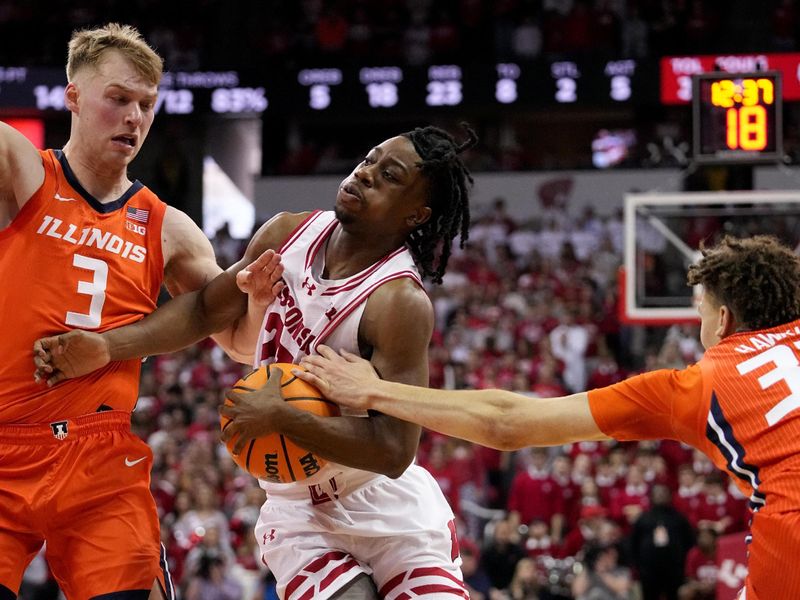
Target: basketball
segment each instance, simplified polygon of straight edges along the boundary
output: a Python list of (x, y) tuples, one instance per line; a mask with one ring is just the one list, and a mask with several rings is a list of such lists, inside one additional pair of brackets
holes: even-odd
[[(278, 483), (289, 483), (305, 479), (315, 474), (325, 465), (326, 461), (313, 453), (298, 446), (282, 434), (274, 433), (251, 441), (237, 457), (232, 452), (236, 438), (231, 439), (227, 444), (228, 451), (239, 466), (255, 477)], [(316, 388), (292, 375), (291, 370), (303, 367), (286, 363), (277, 363), (258, 368), (236, 382), (231, 390), (239, 392), (252, 392), (264, 386), (277, 367), (282, 371), (281, 390), (284, 400), (296, 408), (310, 412), (320, 416), (337, 416), (341, 412), (336, 404), (324, 398)], [(231, 420), (223, 416), (219, 420), (223, 431)], [(226, 404), (232, 403), (226, 397)]]

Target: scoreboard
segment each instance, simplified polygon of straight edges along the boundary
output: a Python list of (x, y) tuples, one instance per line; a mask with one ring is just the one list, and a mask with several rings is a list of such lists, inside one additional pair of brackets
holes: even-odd
[(781, 73), (776, 71), (766, 72), (736, 73), (715, 72), (694, 76), (693, 83), (694, 159), (700, 162), (746, 162), (775, 161), (782, 158), (782, 98)]
[(705, 73), (720, 72), (731, 74), (765, 71), (776, 71), (781, 73), (783, 82), (783, 99), (789, 101), (800, 101), (800, 53), (764, 53), (760, 54), (674, 56), (662, 58), (660, 62), (660, 77), (661, 103), (669, 105), (687, 105), (691, 102), (693, 89), (692, 77)]
[[(161, 83), (155, 109), (157, 113), (184, 115), (209, 112), (222, 114), (263, 113), (269, 105), (264, 86), (243, 84), (237, 71), (224, 72), (165, 73)], [(67, 82), (63, 69), (12, 67), (0, 67), (0, 111), (22, 113), (48, 111), (65, 111), (64, 100), (64, 90)]]
[(289, 106), (276, 106), (283, 113), (290, 108), (320, 112), (349, 112), (364, 115), (393, 109), (409, 113), (430, 110), (465, 108), (505, 110), (517, 107), (542, 107), (564, 105), (600, 106), (605, 105), (631, 106), (653, 99), (646, 69), (633, 59), (606, 61), (572, 61), (502, 62), (490, 64), (436, 64), (419, 67), (371, 66), (348, 68), (306, 68), (298, 70), (290, 79), (299, 85), (282, 89), (293, 99)]
[[(156, 112), (177, 115), (204, 114), (241, 115), (310, 113), (327, 114), (379, 115), (391, 110), (410, 115), (422, 112), (473, 109), (512, 110), (516, 107), (597, 106), (632, 106), (657, 103), (657, 83), (653, 70), (647, 63), (632, 59), (609, 60), (583, 59), (577, 60), (484, 63), (480, 64), (434, 64), (421, 66), (369, 65), (358, 67), (311, 66), (293, 69), (266, 71), (167, 72), (161, 82)], [(0, 67), (0, 113), (11, 113), (65, 110), (63, 96), (66, 79), (62, 69), (11, 67)]]

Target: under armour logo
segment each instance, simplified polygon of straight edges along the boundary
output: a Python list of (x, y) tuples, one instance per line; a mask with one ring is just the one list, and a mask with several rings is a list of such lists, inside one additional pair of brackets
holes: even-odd
[(337, 313), (337, 309), (332, 306), (324, 313), (326, 317), (327, 317), (329, 321), (332, 320)]
[(316, 288), (316, 285), (312, 282), (310, 282), (310, 277), (307, 276), (304, 280), (301, 287), (307, 289), (307, 293), (310, 297)]
[(269, 541), (273, 541), (275, 539), (275, 535), (276, 529), (272, 528), (269, 533), (264, 533), (262, 543), (265, 544)]
[(68, 421), (60, 421), (58, 422), (54, 422), (50, 424), (54, 437), (59, 440), (64, 440), (68, 435)]

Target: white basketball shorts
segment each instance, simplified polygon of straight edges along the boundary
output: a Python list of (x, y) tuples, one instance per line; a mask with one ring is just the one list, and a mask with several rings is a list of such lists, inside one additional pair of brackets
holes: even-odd
[(351, 476), (345, 482), (336, 477), (313, 485), (291, 484), (275, 494), (271, 486), (255, 530), (264, 562), (276, 577), (278, 594), (284, 600), (326, 600), (361, 573), (370, 575), (385, 600), (403, 600), (423, 597), (427, 600), (469, 598), (463, 582), (453, 514), (433, 477), (420, 466), (412, 465), (397, 480), (365, 473), (360, 481)]

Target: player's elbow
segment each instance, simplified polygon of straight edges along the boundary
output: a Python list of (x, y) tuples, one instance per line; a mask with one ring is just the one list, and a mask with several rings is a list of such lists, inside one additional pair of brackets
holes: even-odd
[(513, 451), (518, 450), (527, 446), (526, 440), (520, 434), (518, 426), (508, 417), (498, 419), (495, 423), (490, 423), (486, 433), (486, 442), (483, 444), (495, 449), (503, 451)]
[(193, 314), (196, 319), (196, 326), (207, 336), (220, 333), (228, 329), (233, 328), (237, 320), (242, 317), (246, 310), (246, 306), (241, 303), (232, 302), (224, 305), (220, 305), (208, 299), (202, 289), (197, 296), (195, 309)]
[(507, 397), (503, 395), (494, 399), (494, 413), (491, 418), (480, 419), (480, 426), (483, 430), (484, 445), (503, 451), (515, 451), (530, 445), (530, 431), (528, 427), (523, 426), (516, 407), (516, 399)]
[(412, 464), (415, 457), (416, 447), (409, 449), (404, 446), (402, 447), (393, 446), (393, 447), (384, 449), (382, 453), (383, 457), (379, 471), (384, 475), (392, 479), (398, 479), (408, 468)]
[(392, 460), (387, 462), (385, 469), (383, 470), (383, 474), (392, 479), (398, 479), (408, 468), (412, 464), (414, 456), (410, 456), (397, 456)]

